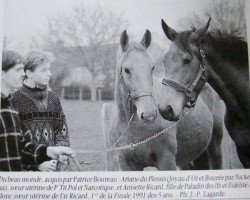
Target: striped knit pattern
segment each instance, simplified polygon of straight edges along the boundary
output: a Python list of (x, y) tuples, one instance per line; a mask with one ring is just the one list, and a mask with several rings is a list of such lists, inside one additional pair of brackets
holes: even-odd
[(40, 144), (44, 144), (48, 146), (70, 146), (69, 139), (68, 128), (58, 95), (53, 92), (46, 89), (31, 89), (24, 85), (21, 89), (13, 93), (13, 97), (12, 102), (14, 105), (15, 109), (19, 112), (22, 123), (22, 128), (26, 137), (30, 138), (33, 143)]

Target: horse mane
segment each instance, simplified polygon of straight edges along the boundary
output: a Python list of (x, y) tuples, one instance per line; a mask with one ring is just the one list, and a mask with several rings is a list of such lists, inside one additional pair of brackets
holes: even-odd
[[(208, 45), (208, 48), (209, 52), (205, 52), (212, 58), (216, 56), (220, 55), (222, 59), (224, 59), (235, 64), (239, 64), (243, 66), (248, 64), (248, 57), (247, 42), (245, 42), (242, 38), (235, 34), (231, 34), (223, 32), (219, 30), (214, 30), (210, 32), (205, 33), (202, 43)], [(177, 37), (175, 41), (178, 46), (183, 50), (189, 52), (190, 54), (192, 53), (190, 45), (191, 43), (195, 43), (197, 44), (198, 35), (192, 33), (195, 33), (196, 28), (192, 26), (192, 30), (189, 30), (178, 33)]]
[(214, 54), (218, 54), (223, 58), (233, 63), (243, 65), (247, 63), (248, 61), (248, 55), (247, 44), (242, 38), (237, 35), (234, 34), (224, 33), (219, 30), (215, 30), (217, 31), (207, 33), (204, 39), (206, 43), (207, 43), (212, 47)]

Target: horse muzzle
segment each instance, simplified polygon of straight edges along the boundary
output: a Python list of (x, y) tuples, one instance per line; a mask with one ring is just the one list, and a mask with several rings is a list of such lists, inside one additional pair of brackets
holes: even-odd
[(158, 105), (160, 115), (166, 120), (171, 121), (177, 121), (179, 118), (179, 116), (176, 116), (173, 109), (170, 105), (168, 105), (163, 109), (161, 109)]
[(154, 122), (157, 117), (157, 111), (155, 110), (152, 112), (142, 112), (140, 116), (140, 119), (144, 122), (150, 124)]

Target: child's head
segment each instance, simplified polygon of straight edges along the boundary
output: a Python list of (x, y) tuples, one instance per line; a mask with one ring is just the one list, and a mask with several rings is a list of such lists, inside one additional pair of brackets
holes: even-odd
[(18, 53), (14, 51), (3, 51), (2, 54), (2, 71), (8, 72), (7, 71), (12, 68), (16, 65), (18, 64), (22, 64), (22, 56)]
[(24, 70), (27, 79), (36, 85), (41, 86), (46, 86), (50, 83), (49, 82), (51, 75), (50, 68), (50, 64), (52, 60), (52, 55), (46, 52), (36, 51), (32, 51), (34, 52), (31, 52), (25, 57), (24, 62)]
[(24, 72), (26, 73), (27, 70), (29, 70), (33, 72), (38, 66), (46, 64), (50, 64), (52, 61), (52, 56), (51, 54), (47, 52), (37, 51), (32, 51), (25, 57), (24, 62)]
[[(20, 88), (22, 84), (22, 80), (24, 76), (23, 65), (22, 60), (22, 56), (18, 53), (14, 51), (3, 51), (2, 54), (2, 85), (2, 89), (4, 89), (8, 88), (8, 90), (16, 89)], [(3, 87), (7, 87), (5, 88), (3, 88)]]

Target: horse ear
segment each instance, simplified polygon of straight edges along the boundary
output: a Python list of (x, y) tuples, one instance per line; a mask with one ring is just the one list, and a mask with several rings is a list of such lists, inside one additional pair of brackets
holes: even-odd
[(148, 30), (147, 29), (141, 41), (141, 43), (144, 47), (148, 48), (150, 46), (151, 42), (151, 32)]
[(205, 36), (204, 35), (207, 31), (209, 27), (211, 19), (210, 17), (207, 23), (204, 27), (201, 28), (196, 30), (195, 33), (196, 33), (200, 36), (199, 37)]
[(120, 40), (120, 44), (121, 46), (123, 51), (127, 51), (126, 50), (128, 46), (129, 40), (129, 38), (127, 34), (126, 30), (124, 30), (121, 36)]
[(169, 40), (174, 41), (174, 40), (176, 37), (178, 33), (173, 29), (168, 26), (164, 21), (162, 18), (162, 28), (165, 34), (168, 38)]

